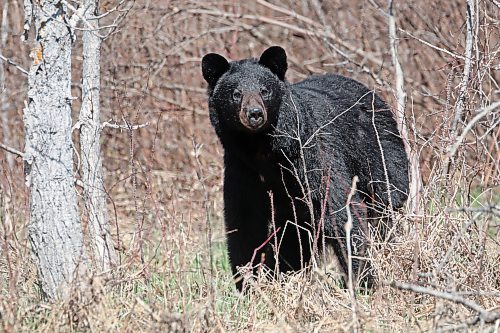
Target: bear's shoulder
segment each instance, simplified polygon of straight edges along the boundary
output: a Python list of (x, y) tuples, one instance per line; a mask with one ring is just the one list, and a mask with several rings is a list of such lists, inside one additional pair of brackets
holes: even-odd
[(374, 90), (369, 88), (364, 84), (356, 80), (339, 74), (331, 73), (317, 75), (312, 75), (304, 80), (291, 85), (290, 87), (293, 93), (301, 99), (312, 99), (318, 101), (315, 97), (322, 96), (330, 103), (334, 102), (341, 107), (355, 106), (367, 110), (374, 108), (377, 110), (384, 109), (388, 109), (387, 105)]

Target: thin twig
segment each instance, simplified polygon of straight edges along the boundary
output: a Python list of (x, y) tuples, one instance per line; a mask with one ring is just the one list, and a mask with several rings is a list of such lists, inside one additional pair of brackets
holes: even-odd
[(488, 205), (490, 206), (480, 207), (469, 207), (451, 208), (446, 210), (446, 212), (470, 212), (487, 213), (495, 215), (500, 216), (500, 205)]
[[(66, 0), (60, 0), (64, 5), (73, 12), (73, 13), (68, 21), (60, 21), (60, 23), (65, 24), (71, 29), (72, 33), (76, 30), (85, 31), (89, 31), (96, 36), (103, 40), (110, 36), (117, 28), (118, 26), (128, 13), (132, 7), (133, 1), (131, 6), (123, 10), (126, 14), (119, 15), (113, 20), (112, 24), (95, 27), (90, 21), (90, 20), (85, 17), (89, 7), (83, 4), (77, 8), (72, 5)], [(101, 17), (105, 16), (116, 10), (117, 7), (121, 5), (124, 1), (120, 1), (120, 2), (115, 8), (104, 14)], [(102, 30), (108, 30), (105, 35), (101, 35), (97, 32)], [(78, 27), (79, 22), (83, 22), (83, 24), (88, 28), (82, 28)], [(99, 19), (99, 17), (95, 17), (93, 20)]]
[(348, 196), (346, 205), (347, 221), (344, 227), (345, 227), (348, 258), (348, 287), (352, 302), (353, 308), (352, 310), (353, 320), (355, 324), (355, 333), (357, 330), (357, 325), (358, 321), (357, 316), (357, 305), (354, 290), (353, 277), (352, 260), (351, 237), (351, 233), (353, 226), (352, 216), (350, 210), (350, 206), (352, 198), (356, 191), (358, 179), (358, 177), (354, 175), (352, 182), (351, 189)]
[(103, 18), (109, 15), (113, 12), (117, 11), (120, 6), (127, 0), (120, 0), (113, 8), (109, 9), (105, 12), (104, 13), (97, 16), (94, 19), (98, 20)]
[[(280, 170), (281, 176), (281, 180), (285, 190), (285, 192), (292, 206), (293, 218), (294, 224), (296, 227), (297, 237), (299, 245), (300, 260), (301, 264), (301, 269), (305, 268), (304, 264), (304, 260), (302, 239), (298, 225), (298, 220), (296, 207), (295, 202), (290, 193), (286, 184), (284, 176), (284, 170), (289, 172), (294, 175), (298, 179), (299, 179), (296, 170), (295, 165), (291, 164), (293, 170), (281, 166)], [(293, 163), (287, 157), (286, 157), (289, 163)], [(303, 186), (301, 184), (300, 188), (303, 190)], [(301, 183), (299, 180), (299, 184)], [(285, 229), (287, 225), (286, 223)]]
[(10, 59), (0, 54), (0, 60), (2, 60), (13, 66), (24, 74), (27, 75), (28, 75), (28, 71), (27, 71), (18, 64)]
[[(375, 114), (376, 112), (374, 103), (375, 101), (375, 92), (373, 92), (372, 99), (372, 124), (376, 138), (380, 151), (380, 155), (382, 163), (384, 174), (387, 193), (388, 207), (391, 214), (393, 213), (393, 207), (391, 191), (391, 185), (387, 168), (385, 155), (384, 148), (381, 142), (380, 137), (375, 121)], [(386, 239), (390, 239), (390, 235), (392, 234), (393, 229), (392, 227), (388, 236), (387, 234)]]
[[(347, 60), (347, 62), (351, 63), (360, 68), (364, 72), (368, 73), (379, 85), (383, 86), (387, 85), (382, 79), (367, 66), (364, 63), (366, 62), (364, 60), (360, 61), (355, 61), (354, 57), (350, 54), (341, 50), (339, 46), (340, 44), (333, 40), (324, 36), (322, 37), (323, 43), (327, 44), (331, 50), (339, 54)], [(318, 0), (313, 0), (312, 4), (325, 30), (329, 34), (333, 34), (331, 25), (327, 24), (326, 17), (325, 13), (321, 5)], [(313, 25), (318, 25), (315, 21), (311, 20)], [(302, 18), (299, 15), (298, 18)]]
[(468, 229), (476, 220), (480, 213), (476, 213), (473, 218), (470, 219), (457, 234), (454, 238), (451, 245), (447, 251), (444, 257), (443, 257), (436, 270), (439, 274), (440, 273), (447, 263), (451, 255), (454, 251), (459, 242), (463, 235)]
[[(312, 36), (329, 38), (353, 52), (362, 57), (381, 67), (383, 66), (383, 62), (373, 54), (346, 43), (344, 40), (331, 33), (321, 30), (312, 30), (299, 27), (296, 25), (287, 23), (261, 15), (250, 15), (229, 13), (215, 10), (197, 9), (188, 9), (187, 13), (197, 14), (236, 18), (260, 21), (269, 24), (281, 27), (302, 34)], [(300, 16), (294, 15), (295, 18), (300, 19), (302, 18)]]
[(2, 149), (13, 154), (18, 156), (22, 158), (24, 158), (24, 153), (13, 148), (7, 146), (1, 143), (0, 144), (0, 149)]
[(432, 44), (431, 43), (420, 38), (414, 35), (408, 31), (404, 29), (400, 28), (398, 28), (398, 30), (406, 34), (412, 38), (427, 46), (428, 46), (438, 51), (446, 54), (450, 56), (455, 59), (458, 59), (465, 60), (465, 57), (461, 55), (456, 54), (446, 49), (437, 46)]
[(86, 13), (91, 5), (87, 4), (83, 4), (78, 8), (76, 8), (69, 3), (69, 2), (65, 0), (61, 0), (61, 4), (62, 3), (74, 13), (69, 20), (68, 24), (71, 30), (75, 30), (75, 29), (80, 21), (84, 23), (88, 27), (88, 31), (90, 31), (97, 36), (102, 39), (105, 37), (100, 35), (97, 32), (99, 28), (94, 27), (86, 18)]
[(500, 319), (500, 312), (488, 311), (483, 308), (478, 304), (471, 300), (463, 298), (457, 294), (453, 294), (448, 292), (444, 292), (429, 288), (412, 284), (401, 282), (393, 281), (391, 282), (386, 282), (385, 284), (396, 289), (407, 290), (419, 293), (430, 295), (457, 303), (469, 308), (479, 314), (479, 318), (476, 319), (470, 322), (470, 324), (475, 324), (479, 319), (485, 323), (492, 323), (499, 319)]
[[(297, 134), (296, 140), (298, 141), (300, 158), (302, 164), (304, 176), (304, 180), (305, 186), (307, 193), (303, 192), (304, 198), (308, 201), (306, 202), (309, 209), (313, 234), (316, 232), (315, 227), (315, 220), (314, 207), (312, 197), (312, 193), (308, 175), (309, 171), (307, 167), (306, 159), (305, 158), (304, 149), (307, 149), (307, 145), (302, 145), (302, 138), (300, 134), (301, 131), (300, 114), (299, 110), (292, 96), (290, 94), (290, 101), (295, 111), (297, 124), (296, 134)], [(313, 258), (314, 261), (314, 255)]]
[(210, 214), (210, 204), (208, 190), (205, 182), (205, 178), (202, 172), (204, 169), (201, 163), (200, 159), (201, 151), (203, 144), (197, 144), (194, 138), (192, 138), (193, 149), (197, 168), (196, 166), (195, 172), (198, 180), (202, 188), (203, 192), (205, 213), (205, 217), (207, 228), (207, 239), (209, 256), (210, 272), (210, 276), (212, 280), (210, 284), (211, 286), (210, 291), (214, 294), (215, 292), (213, 280), (215, 275), (214, 274), (214, 266), (212, 236), (212, 228)]
[[(467, 125), (462, 132), (462, 134), (458, 137), (456, 141), (450, 149), (448, 155), (448, 159), (451, 159), (455, 154), (458, 148), (464, 139), (467, 134), (472, 128), (479, 120), (487, 115), (495, 109), (500, 107), (500, 101), (498, 101), (486, 107), (479, 111), (479, 112)], [(496, 110), (497, 113), (500, 110)]]
[(262, 244), (255, 248), (251, 259), (250, 261), (249, 261), (252, 265), (254, 261), (256, 256), (257, 256), (258, 251), (262, 249), (266, 244), (268, 244), (271, 239), (277, 235), (277, 234), (281, 229), (281, 227), (279, 227), (275, 230), (274, 230)]
[[(271, 211), (271, 224), (273, 232), (276, 235), (277, 231), (275, 220), (275, 212), (274, 201), (273, 192), (270, 190), (268, 193), (270, 201)], [(275, 272), (276, 276), (279, 276), (279, 253), (278, 238), (275, 236), (274, 240), (274, 261), (276, 264), (274, 268), (275, 268)]]
[(149, 122), (142, 124), (135, 125), (123, 124), (119, 124), (107, 122), (105, 122), (101, 125), (102, 127), (103, 128), (108, 127), (116, 129), (130, 130), (134, 130), (149, 126)]

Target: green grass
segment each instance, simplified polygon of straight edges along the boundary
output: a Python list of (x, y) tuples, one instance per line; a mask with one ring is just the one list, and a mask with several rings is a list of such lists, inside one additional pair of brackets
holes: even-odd
[[(352, 301), (347, 290), (341, 288), (341, 282), (322, 268), (312, 273), (297, 273), (272, 281), (255, 279), (248, 293), (240, 296), (235, 289), (224, 239), (220, 234), (224, 229), (221, 220), (215, 220), (212, 226), (214, 234), (210, 253), (205, 229), (190, 230), (186, 224), (179, 223), (177, 232), (186, 234), (165, 236), (152, 232), (144, 249), (144, 265), (132, 254), (123, 253), (123, 266), (103, 279), (94, 281), (92, 287), (75, 296), (70, 302), (49, 303), (40, 301), (33, 264), (15, 263), (19, 269), (17, 304), (5, 301), (8, 291), (3, 284), (0, 295), (2, 318), (10, 318), (16, 332), (80, 332), (97, 331), (175, 331), (176, 324), (188, 331), (200, 332), (281, 331), (311, 331), (330, 332), (353, 329)], [(387, 280), (412, 281), (412, 261), (415, 255), (415, 232), (420, 232), (419, 272), (430, 272), (448, 249), (467, 216), (463, 211), (446, 215), (445, 210), (439, 209), (423, 218), (422, 228), (414, 229), (414, 221), (405, 217), (399, 222), (407, 227), (398, 230), (397, 241), (389, 246), (375, 259), (381, 278)], [(359, 314), (357, 319), (362, 331), (373, 332), (388, 331), (397, 332), (431, 328), (434, 319), (436, 300), (429, 296), (416, 296), (412, 305), (412, 294), (380, 285), (369, 293), (357, 289), (356, 300)], [(461, 281), (460, 290), (470, 290), (477, 287), (469, 277), (478, 274), (478, 259), (476, 255), (480, 246), (480, 233), (476, 229), (464, 234), (450, 258), (444, 272), (435, 279), (447, 289), (449, 281)], [(491, 242), (487, 240), (485, 253), (481, 262), (483, 268), (481, 290), (487, 292), (497, 292), (494, 282), (499, 272)], [(468, 318), (474, 315), (463, 306), (441, 303), (452, 314)], [(479, 302), (487, 309), (496, 306), (495, 298), (483, 298)], [(475, 204), (485, 199), (483, 194), (473, 199)], [(476, 221), (479, 226), (487, 220), (481, 217)], [(449, 316), (439, 320), (450, 321)]]

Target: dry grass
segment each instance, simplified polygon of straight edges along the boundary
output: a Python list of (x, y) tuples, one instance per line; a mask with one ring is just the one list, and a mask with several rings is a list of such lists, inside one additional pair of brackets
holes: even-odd
[[(231, 331), (302, 332), (369, 331), (376, 332), (449, 331), (499, 332), (500, 321), (471, 323), (479, 314), (466, 306), (431, 295), (390, 287), (390, 282), (406, 282), (473, 301), (486, 311), (500, 312), (500, 273), (499, 112), (495, 109), (472, 127), (449, 163), (445, 163), (448, 150), (477, 111), (494, 103), (499, 97), (499, 12), (493, 1), (477, 1), (472, 67), (467, 86), (462, 118), (456, 133), (450, 132), (462, 83), (465, 46), (465, 1), (397, 3), (395, 9), (400, 61), (406, 77), (408, 141), (418, 155), (424, 183), (417, 212), (406, 209), (397, 213), (393, 242), (372, 245), (369, 255), (377, 271), (379, 284), (373, 291), (352, 296), (340, 286), (334, 258), (311, 273), (302, 272), (273, 281), (261, 277), (253, 281), (249, 294), (242, 296), (235, 293), (224, 242), (221, 189), (222, 151), (208, 122), (205, 93), (199, 67), (199, 57), (208, 52), (226, 53), (233, 59), (258, 55), (268, 44), (284, 45), (290, 57), (289, 81), (294, 82), (310, 74), (330, 71), (349, 75), (378, 90), (393, 106), (395, 101), (385, 2), (373, 1), (332, 1), (317, 8), (316, 1), (257, 1), (252, 3), (171, 1), (137, 2), (117, 33), (105, 42), (103, 52), (103, 121), (150, 123), (147, 127), (131, 132), (107, 128), (103, 134), (103, 155), (114, 240), (120, 254), (120, 264), (115, 271), (92, 275), (88, 288), (75, 293), (68, 302), (50, 303), (41, 300), (25, 229), (29, 213), (21, 159), (9, 163), (0, 149), (0, 332), (222, 332)], [(0, 106), (9, 116), (10, 136), (0, 131), (0, 142), (21, 150), (23, 146), (22, 107), (27, 87), (22, 73), (8, 65), (5, 78), (8, 104)], [(22, 30), (21, 1), (11, 2), (11, 32), (1, 54), (28, 68), (28, 49), (17, 38)], [(79, 82), (80, 44), (75, 45), (74, 82)], [(80, 96), (77, 83), (73, 95)]]
[[(50, 304), (39, 300), (34, 267), (19, 258), (12, 258), (17, 284), (9, 291), (8, 285), (2, 286), (1, 297), (2, 328), (7, 332), (125, 331), (214, 332), (236, 331), (315, 332), (350, 331), (356, 328), (360, 331), (392, 332), (415, 331), (441, 331), (455, 326), (460, 327), (478, 314), (463, 306), (431, 296), (396, 290), (382, 283), (386, 281), (409, 281), (462, 296), (478, 303), (485, 309), (496, 310), (500, 299), (499, 280), (500, 273), (498, 247), (495, 238), (484, 234), (491, 219), (479, 217), (469, 230), (462, 230), (467, 218), (462, 212), (451, 218), (444, 212), (430, 214), (417, 223), (403, 215), (398, 224), (402, 226), (393, 243), (384, 245), (373, 253), (373, 261), (379, 273), (380, 284), (371, 294), (356, 294), (357, 314), (353, 321), (353, 302), (347, 290), (341, 289), (334, 264), (321, 267), (312, 273), (302, 272), (272, 282), (264, 278), (253, 281), (250, 293), (244, 297), (235, 293), (222, 235), (220, 219), (213, 226), (217, 232), (212, 242), (213, 270), (207, 265), (209, 253), (204, 230), (196, 230), (188, 223), (177, 223), (174, 234), (162, 237), (160, 233), (154, 233), (145, 247), (145, 265), (129, 259), (128, 250), (122, 257), (131, 263), (124, 263), (114, 272), (93, 277), (87, 290), (72, 297), (68, 302)], [(459, 234), (461, 237), (443, 269), (436, 271)], [(469, 331), (483, 331), (494, 326), (477, 324), (462, 330)], [(2, 261), (2, 274), (10, 271)]]

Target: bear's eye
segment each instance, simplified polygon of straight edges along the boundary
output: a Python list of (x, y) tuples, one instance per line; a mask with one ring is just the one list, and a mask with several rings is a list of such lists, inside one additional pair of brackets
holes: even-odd
[(263, 87), (260, 89), (260, 93), (263, 98), (269, 98), (271, 94), (270, 90), (266, 89), (268, 88)]
[(238, 90), (236, 88), (233, 92), (233, 100), (237, 101), (238, 102), (240, 101), (242, 97), (242, 93)]

